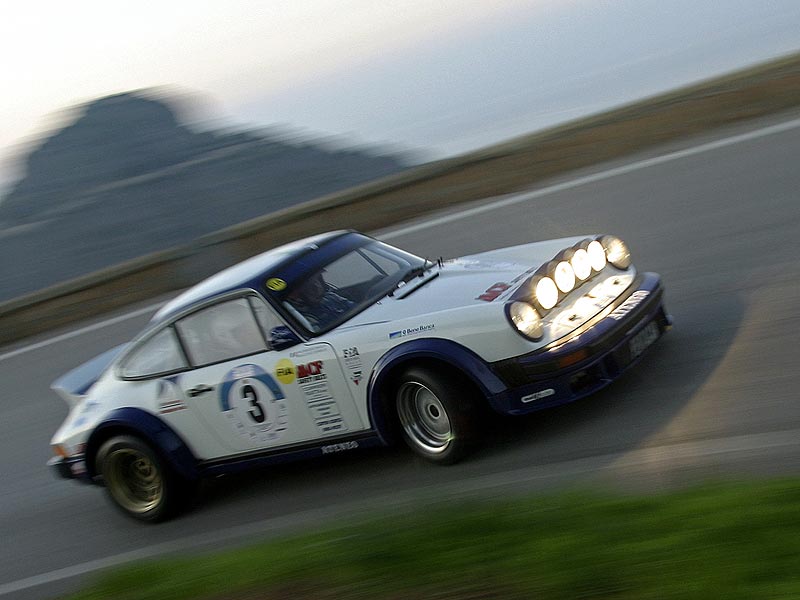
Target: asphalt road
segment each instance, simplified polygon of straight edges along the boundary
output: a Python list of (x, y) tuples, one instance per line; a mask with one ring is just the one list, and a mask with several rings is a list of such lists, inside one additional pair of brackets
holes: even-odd
[(373, 511), (418, 509), (428, 502), (472, 495), (503, 495), (566, 485), (601, 485), (650, 490), (711, 478), (800, 474), (800, 384), (798, 338), (800, 327), (800, 197), (800, 122), (786, 118), (777, 130), (762, 129), (781, 120), (754, 123), (564, 177), (530, 193), (474, 205), (458, 213), (380, 233), (388, 240), (423, 255), (451, 257), (534, 240), (597, 232), (614, 232), (628, 241), (638, 268), (662, 273), (675, 326), (648, 354), (635, 370), (601, 393), (579, 403), (523, 418), (492, 423), (483, 450), (458, 466), (439, 467), (423, 463), (401, 449), (379, 450), (296, 465), (210, 483), (185, 517), (157, 526), (143, 526), (123, 518), (108, 506), (100, 490), (54, 479), (44, 466), (49, 456), (49, 437), (66, 414), (66, 407), (48, 388), (50, 382), (65, 371), (133, 335), (149, 317), (149, 310), (83, 331), (76, 328), (0, 350), (0, 474), (0, 598), (43, 598), (71, 590), (99, 567), (166, 552), (203, 551), (257, 536), (357, 519)]

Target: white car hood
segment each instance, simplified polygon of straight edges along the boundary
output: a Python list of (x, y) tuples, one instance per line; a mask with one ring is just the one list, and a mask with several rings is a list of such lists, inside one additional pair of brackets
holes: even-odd
[(522, 245), (463, 257), (443, 262), (441, 267), (435, 266), (422, 277), (415, 279), (342, 325), (342, 329), (408, 318), (462, 307), (502, 302), (509, 297), (543, 264), (551, 260), (559, 252), (585, 238), (584, 236)]

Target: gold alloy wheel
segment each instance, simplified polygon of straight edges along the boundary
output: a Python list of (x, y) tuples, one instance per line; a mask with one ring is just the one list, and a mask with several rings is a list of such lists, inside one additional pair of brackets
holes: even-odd
[(120, 448), (111, 451), (104, 459), (103, 470), (106, 485), (113, 497), (121, 507), (132, 513), (141, 514), (147, 513), (155, 508), (161, 503), (164, 493), (164, 481), (158, 464), (149, 456), (140, 450), (133, 448)]

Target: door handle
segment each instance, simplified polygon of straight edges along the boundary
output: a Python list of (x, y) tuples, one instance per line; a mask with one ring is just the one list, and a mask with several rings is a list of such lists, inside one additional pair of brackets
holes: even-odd
[(194, 387), (188, 390), (187, 393), (190, 397), (195, 397), (204, 393), (211, 392), (214, 387), (203, 384), (199, 385)]

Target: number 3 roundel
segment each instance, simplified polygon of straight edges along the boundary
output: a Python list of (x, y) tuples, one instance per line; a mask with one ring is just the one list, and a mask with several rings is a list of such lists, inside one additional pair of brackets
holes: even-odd
[(240, 435), (256, 443), (268, 443), (278, 440), (286, 429), (288, 424), (288, 412), (283, 391), (271, 376), (258, 366), (253, 364), (239, 365), (227, 373), (224, 378), (220, 393), (221, 408), (236, 432)]

